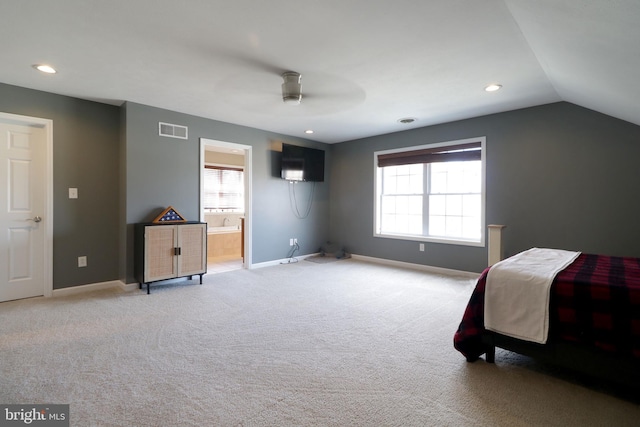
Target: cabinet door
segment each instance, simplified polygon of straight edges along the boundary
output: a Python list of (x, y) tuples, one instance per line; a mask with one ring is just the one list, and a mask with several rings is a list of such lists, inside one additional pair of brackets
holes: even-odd
[(178, 260), (178, 276), (184, 276), (205, 273), (207, 260), (206, 247), (206, 224), (185, 224), (178, 226), (179, 234), (178, 239), (181, 250)]
[(177, 265), (177, 258), (174, 252), (174, 248), (178, 247), (177, 226), (151, 226), (145, 227), (145, 270), (144, 272), (145, 282), (157, 281), (176, 277), (178, 272)]

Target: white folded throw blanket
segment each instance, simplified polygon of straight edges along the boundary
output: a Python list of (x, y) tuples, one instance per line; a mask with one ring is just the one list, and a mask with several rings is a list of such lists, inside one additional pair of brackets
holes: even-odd
[(496, 263), (490, 269), (486, 278), (484, 312), (485, 328), (505, 335), (542, 344), (546, 343), (548, 334), (550, 287), (556, 275), (574, 261), (581, 253), (562, 250), (533, 248)]

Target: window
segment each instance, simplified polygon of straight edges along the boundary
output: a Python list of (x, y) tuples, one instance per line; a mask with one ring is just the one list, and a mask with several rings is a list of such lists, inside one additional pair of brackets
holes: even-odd
[(243, 169), (239, 168), (219, 166), (212, 166), (206, 165), (204, 172), (204, 193), (203, 197), (204, 209), (211, 211), (221, 211), (244, 212), (244, 174)]
[(484, 246), (484, 153), (485, 137), (375, 153), (376, 171), (375, 236)]

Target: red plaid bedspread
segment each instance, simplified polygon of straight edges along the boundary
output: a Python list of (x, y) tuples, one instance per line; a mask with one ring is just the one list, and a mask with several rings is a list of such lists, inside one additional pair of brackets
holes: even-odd
[[(619, 257), (585, 254), (581, 254), (575, 261), (557, 275), (551, 287), (549, 340), (563, 340), (588, 345), (602, 350), (640, 359), (640, 258)], [(486, 351), (482, 343), (482, 336), (484, 332), (484, 294), (487, 274), (489, 267), (481, 275), (473, 292), (459, 327), (454, 336), (454, 347), (470, 360), (476, 359)]]

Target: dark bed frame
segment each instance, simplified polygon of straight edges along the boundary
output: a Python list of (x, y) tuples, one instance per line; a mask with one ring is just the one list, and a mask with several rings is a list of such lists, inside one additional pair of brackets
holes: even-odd
[(485, 359), (489, 363), (495, 363), (495, 351), (496, 347), (527, 356), (539, 361), (562, 367), (579, 374), (585, 374), (590, 377), (599, 379), (640, 390), (640, 358), (624, 357), (575, 343), (557, 340), (551, 340), (546, 344), (539, 344), (525, 341), (488, 331), (482, 336), (486, 351)]

